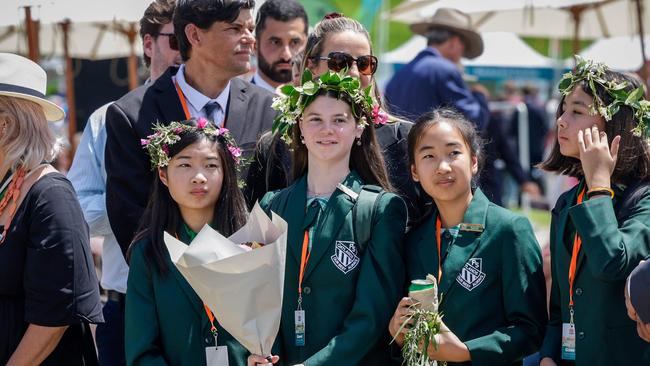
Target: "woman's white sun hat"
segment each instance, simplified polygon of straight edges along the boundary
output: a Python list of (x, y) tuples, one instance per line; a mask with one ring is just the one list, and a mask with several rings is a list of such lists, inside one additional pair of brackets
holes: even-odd
[(54, 103), (45, 99), (46, 83), (46, 73), (38, 64), (24, 57), (10, 53), (0, 53), (0, 95), (2, 95), (24, 99), (34, 102), (41, 106), (47, 120), (52, 122), (62, 120), (65, 116), (64, 110)]

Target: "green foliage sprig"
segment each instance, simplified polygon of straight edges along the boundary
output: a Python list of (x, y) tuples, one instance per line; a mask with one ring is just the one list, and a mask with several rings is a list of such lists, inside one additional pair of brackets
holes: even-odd
[(389, 117), (375, 103), (371, 95), (372, 85), (362, 89), (359, 79), (345, 74), (328, 71), (315, 79), (312, 74), (307, 68), (302, 75), (301, 86), (285, 85), (280, 89), (281, 95), (275, 97), (271, 107), (279, 112), (273, 123), (272, 132), (279, 133), (285, 142), (291, 144), (291, 129), (298, 121), (304, 111), (315, 99), (319, 90), (328, 90), (336, 92), (340, 95), (346, 95), (354, 102), (351, 107), (353, 116), (359, 120), (359, 124), (365, 127), (368, 123), (368, 119), (377, 124), (385, 124)]
[[(410, 366), (429, 366), (431, 363), (427, 350), (430, 344), (437, 350), (438, 346), (435, 335), (440, 334), (442, 330), (442, 314), (432, 311), (420, 308), (417, 303), (410, 306), (409, 315), (402, 324), (397, 334), (400, 334), (405, 326), (412, 320), (412, 327), (408, 330), (404, 336), (404, 342), (402, 349), (403, 364)], [(446, 362), (439, 361), (437, 365), (446, 365)]]
[[(586, 60), (576, 54), (576, 66), (575, 71), (564, 74), (559, 84), (559, 89), (563, 96), (568, 95), (574, 89), (577, 84), (586, 80), (595, 102), (590, 106), (592, 114), (602, 116), (606, 121), (610, 121), (613, 117), (619, 111), (621, 106), (628, 106), (633, 110), (637, 125), (633, 130), (634, 135), (642, 137), (646, 139), (650, 139), (650, 102), (644, 98), (645, 92), (643, 87), (639, 87), (632, 91), (625, 91), (631, 84), (625, 80), (619, 82), (605, 79), (605, 74), (608, 68), (605, 64), (595, 62), (591, 60)], [(606, 105), (604, 101), (598, 96), (596, 85), (602, 86), (613, 99), (611, 103)]]

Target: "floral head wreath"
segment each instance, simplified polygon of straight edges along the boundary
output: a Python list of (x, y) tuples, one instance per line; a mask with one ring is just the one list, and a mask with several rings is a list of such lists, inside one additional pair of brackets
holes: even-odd
[[(584, 59), (576, 54), (576, 66), (575, 71), (564, 74), (559, 84), (559, 89), (563, 96), (568, 95), (575, 87), (579, 83), (586, 81), (594, 99), (591, 109), (593, 115), (597, 114), (603, 117), (606, 121), (610, 121), (613, 117), (619, 111), (621, 106), (628, 106), (633, 110), (634, 116), (637, 122), (637, 126), (632, 131), (636, 137), (650, 138), (650, 101), (647, 101), (644, 97), (645, 92), (643, 86), (631, 91), (625, 91), (631, 84), (626, 80), (620, 81), (608, 80), (604, 77), (609, 68), (604, 64)], [(606, 105), (604, 101), (599, 97), (596, 88), (596, 84), (601, 87), (614, 99), (611, 103)]]
[(286, 85), (281, 88), (281, 95), (275, 97), (271, 108), (279, 112), (273, 123), (272, 129), (273, 133), (279, 133), (285, 142), (291, 144), (291, 129), (297, 122), (302, 115), (306, 107), (314, 101), (319, 91), (323, 90), (336, 92), (340, 95), (347, 95), (353, 102), (351, 107), (353, 116), (358, 119), (360, 125), (364, 127), (368, 125), (368, 118), (372, 124), (381, 125), (388, 121), (388, 116), (375, 101), (371, 95), (372, 86), (362, 89), (358, 78), (340, 73), (329, 71), (314, 79), (312, 73), (306, 69), (302, 76), (302, 85), (297, 87)]
[(181, 122), (171, 122), (169, 125), (155, 124), (153, 128), (154, 134), (150, 135), (147, 139), (141, 139), (141, 144), (149, 155), (152, 169), (164, 167), (168, 166), (170, 159), (168, 148), (181, 140), (181, 134), (188, 132), (195, 132), (199, 131), (208, 136), (221, 136), (234, 160), (238, 169), (242, 163), (242, 152), (230, 134), (228, 129), (218, 127), (204, 118), (197, 118), (195, 127)]

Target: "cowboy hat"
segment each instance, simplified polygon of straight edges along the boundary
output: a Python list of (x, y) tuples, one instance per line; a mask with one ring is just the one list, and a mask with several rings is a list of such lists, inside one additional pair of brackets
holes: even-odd
[(46, 83), (46, 73), (39, 65), (28, 59), (18, 55), (10, 53), (0, 53), (0, 95), (24, 99), (34, 102), (41, 106), (48, 121), (58, 121), (64, 118), (65, 114), (62, 108), (51, 102), (45, 99)]
[(435, 27), (444, 28), (451, 30), (459, 35), (465, 45), (465, 50), (463, 56), (470, 59), (477, 57), (483, 53), (483, 41), (479, 33), (471, 26), (471, 18), (466, 14), (456, 9), (444, 8), (440, 8), (429, 18), (423, 21), (411, 24), (409, 29), (414, 33), (426, 36), (429, 30)]

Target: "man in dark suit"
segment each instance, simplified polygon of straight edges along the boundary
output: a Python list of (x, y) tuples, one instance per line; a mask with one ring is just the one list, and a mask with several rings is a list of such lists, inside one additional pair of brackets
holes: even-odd
[(105, 155), (107, 175), (107, 208), (110, 225), (124, 254), (132, 240), (148, 199), (153, 176), (147, 155), (140, 145), (140, 141), (152, 133), (152, 124), (183, 120), (193, 117), (206, 117), (229, 130), (246, 155), (250, 155), (259, 136), (270, 128), (276, 113), (270, 108), (273, 94), (235, 77), (249, 71), (251, 55), (255, 44), (253, 19), (251, 12), (254, 7), (254, 0), (181, 0), (177, 2), (173, 20), (176, 39), (184, 64), (179, 68), (170, 68), (154, 83), (134, 90), (109, 107), (107, 114), (107, 142)]
[(429, 45), (410, 62), (394, 74), (387, 86), (385, 96), (391, 113), (413, 120), (424, 113), (443, 106), (452, 107), (460, 111), (480, 129), (487, 125), (489, 115), (486, 97), (480, 90), (470, 90), (463, 80), (458, 67), (461, 57), (472, 58), (478, 57), (483, 51), (483, 42), (481, 37), (471, 25), (471, 20), (468, 15), (454, 9), (440, 8), (431, 18), (419, 23), (412, 24), (411, 29), (414, 33), (426, 36)]

